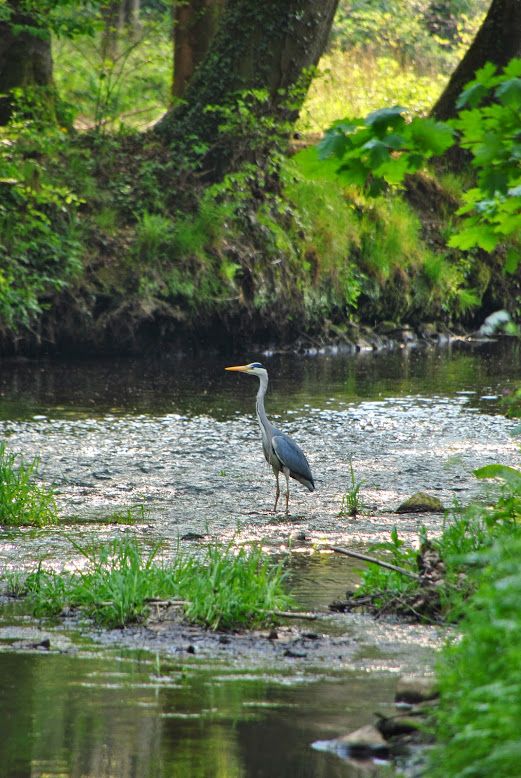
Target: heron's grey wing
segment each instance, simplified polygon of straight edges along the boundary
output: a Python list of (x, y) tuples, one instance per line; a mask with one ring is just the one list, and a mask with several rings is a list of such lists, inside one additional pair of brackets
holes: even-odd
[(274, 452), (283, 466), (289, 468), (291, 475), (312, 490), (314, 489), (314, 481), (307, 458), (302, 450), (289, 436), (282, 434), (277, 434), (272, 439), (272, 445)]

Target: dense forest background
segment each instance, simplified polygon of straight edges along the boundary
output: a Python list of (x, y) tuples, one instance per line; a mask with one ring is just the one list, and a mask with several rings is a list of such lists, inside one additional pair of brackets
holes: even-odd
[[(520, 53), (520, 3), (513, 0), (327, 0), (318, 11), (309, 1), (193, 0), (175, 3), (153, 0), (35, 2), (31, 0), (0, 0), (0, 336), (3, 350), (135, 350), (165, 341), (176, 347), (220, 346), (246, 334), (252, 343), (338, 340), (361, 341), (366, 327), (385, 335), (409, 325), (429, 335), (446, 328), (473, 329), (492, 311), (507, 307), (514, 321), (521, 316), (519, 151), (520, 71), (515, 57)], [(461, 103), (462, 89), (472, 83)]]

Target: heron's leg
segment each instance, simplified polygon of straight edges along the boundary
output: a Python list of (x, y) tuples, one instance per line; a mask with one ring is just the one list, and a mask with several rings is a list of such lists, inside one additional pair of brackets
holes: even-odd
[(288, 468), (284, 468), (284, 473), (286, 480), (286, 511), (285, 509), (286, 516), (288, 516), (289, 510), (289, 470)]
[(278, 502), (280, 494), (279, 475), (279, 471), (275, 471), (276, 483), (276, 489), (275, 502), (273, 511), (276, 512)]

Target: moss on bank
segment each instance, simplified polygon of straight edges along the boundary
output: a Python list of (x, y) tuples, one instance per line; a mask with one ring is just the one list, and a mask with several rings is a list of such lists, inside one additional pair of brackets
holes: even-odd
[[(282, 161), (282, 174), (274, 186), (273, 169), (249, 166), (206, 188), (152, 137), (133, 134), (114, 136), (85, 135), (69, 138), (60, 130), (52, 139), (26, 124), (19, 126), (7, 156), (9, 180), (0, 186), (0, 218), (4, 258), (0, 280), (0, 332), (3, 351), (45, 349), (128, 350), (165, 342), (177, 347), (203, 343), (216, 346), (247, 333), (251, 342), (293, 342), (301, 335), (327, 338), (348, 337), (351, 324), (404, 323), (415, 325), (430, 321), (454, 327), (471, 325), (494, 307), (512, 307), (516, 292), (500, 282), (501, 269), (494, 257), (446, 250), (445, 240), (456, 201), (451, 189), (426, 176), (411, 178), (406, 192), (367, 200), (357, 190), (341, 185), (331, 164), (318, 163), (313, 149), (306, 149)], [(12, 223), (14, 200), (21, 218)]]

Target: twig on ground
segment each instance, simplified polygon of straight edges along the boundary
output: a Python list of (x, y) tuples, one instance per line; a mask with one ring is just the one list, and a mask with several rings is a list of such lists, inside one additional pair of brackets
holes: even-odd
[(315, 620), (318, 618), (317, 614), (307, 612), (289, 611), (274, 611), (273, 615), (284, 618), (290, 618), (311, 620)]

